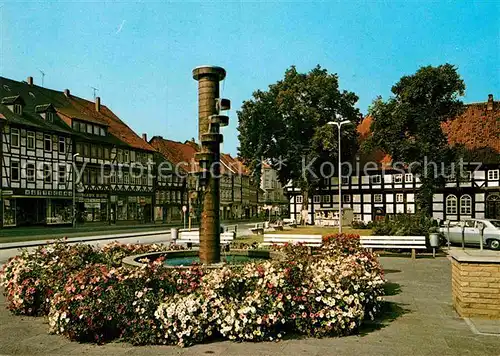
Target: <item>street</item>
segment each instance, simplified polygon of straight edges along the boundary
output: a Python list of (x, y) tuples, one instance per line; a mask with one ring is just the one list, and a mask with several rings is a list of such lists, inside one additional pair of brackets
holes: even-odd
[[(74, 237), (68, 238), (69, 243), (75, 244), (81, 242), (93, 245), (94, 246), (102, 246), (115, 241), (123, 243), (138, 243), (142, 244), (165, 243), (169, 243), (172, 241), (170, 235), (170, 229), (163, 230), (142, 232), (133, 231), (130, 233), (122, 233), (118, 234), (108, 233), (96, 236), (90, 236)], [(27, 242), (9, 243), (0, 244), (0, 267), (10, 258), (18, 254), (20, 248), (27, 245), (27, 250), (32, 250), (36, 248), (36, 246), (31, 246), (35, 243), (42, 244), (44, 241), (25, 241)], [(226, 225), (225, 226), (237, 225), (237, 237), (247, 236), (252, 234), (250, 230), (248, 229), (256, 223), (241, 222), (236, 224)]]

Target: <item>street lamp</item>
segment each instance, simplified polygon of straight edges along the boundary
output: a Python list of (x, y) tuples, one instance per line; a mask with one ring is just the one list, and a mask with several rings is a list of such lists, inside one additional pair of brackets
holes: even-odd
[(341, 192), (342, 188), (341, 171), (341, 128), (343, 125), (352, 124), (351, 121), (347, 120), (340, 121), (341, 117), (337, 114), (336, 117), (337, 121), (331, 121), (326, 124), (333, 125), (337, 126), (338, 132), (338, 176), (339, 198), (339, 234), (342, 233), (342, 199)]
[(76, 228), (76, 177), (75, 170), (76, 172), (75, 158), (81, 155), (78, 153), (76, 153), (72, 155), (72, 200), (73, 198), (72, 205), (73, 212), (72, 217), (72, 222), (73, 228)]

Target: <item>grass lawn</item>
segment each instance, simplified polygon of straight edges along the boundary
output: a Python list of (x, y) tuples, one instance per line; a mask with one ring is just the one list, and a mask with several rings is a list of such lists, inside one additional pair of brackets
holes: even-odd
[[(325, 235), (338, 233), (338, 228), (334, 227), (322, 227), (308, 226), (302, 227), (300, 226), (290, 230), (265, 232), (267, 234), (289, 234), (312, 235)], [(250, 244), (256, 242), (258, 243), (263, 242), (263, 235), (251, 235), (249, 236), (238, 237), (235, 241)], [(343, 227), (343, 233), (363, 235), (364, 236), (372, 234), (372, 230), (368, 229), (354, 229), (347, 227)]]

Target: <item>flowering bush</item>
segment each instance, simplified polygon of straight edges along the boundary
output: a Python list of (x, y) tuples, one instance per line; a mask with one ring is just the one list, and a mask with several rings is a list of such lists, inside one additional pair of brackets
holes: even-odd
[[(331, 235), (324, 238), (322, 247), (312, 253), (306, 246), (286, 245), (280, 248), (286, 259), (278, 261), (271, 260), (240, 265), (226, 265), (219, 269), (204, 269), (197, 265), (186, 269), (165, 267), (161, 259), (134, 269), (118, 267), (118, 261), (127, 255), (178, 247), (123, 245), (114, 243), (100, 250), (89, 247), (61, 245), (30, 255), (25, 252), (9, 262), (2, 272), (9, 307), (15, 312), (27, 314), (37, 310), (39, 314), (50, 307), (48, 316), (50, 332), (64, 335), (73, 340), (101, 343), (118, 338), (137, 344), (174, 344), (186, 346), (202, 342), (215, 335), (238, 341), (259, 341), (281, 339), (285, 333), (299, 333), (319, 337), (334, 335), (347, 335), (355, 332), (366, 318), (372, 318), (379, 310), (379, 300), (383, 291), (383, 272), (375, 255), (362, 249), (359, 244), (359, 237), (354, 235)], [(60, 271), (52, 265), (52, 259), (70, 267), (62, 280), (54, 284), (50, 295), (46, 289), (53, 282), (47, 274)]]

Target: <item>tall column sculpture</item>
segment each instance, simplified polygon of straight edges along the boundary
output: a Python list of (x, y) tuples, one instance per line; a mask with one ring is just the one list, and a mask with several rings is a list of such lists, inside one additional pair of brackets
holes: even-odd
[(199, 163), (201, 172), (199, 177), (202, 197), (202, 207), (200, 233), (200, 245), (199, 256), (202, 264), (220, 263), (220, 154), (220, 145), (224, 139), (219, 128), (228, 124), (228, 117), (220, 114), (221, 110), (228, 110), (230, 105), (228, 100), (219, 98), (219, 82), (225, 78), (226, 72), (223, 68), (215, 66), (201, 66), (193, 69), (193, 78), (198, 81), (198, 137), (201, 148), (200, 152), (196, 154), (196, 159)]

